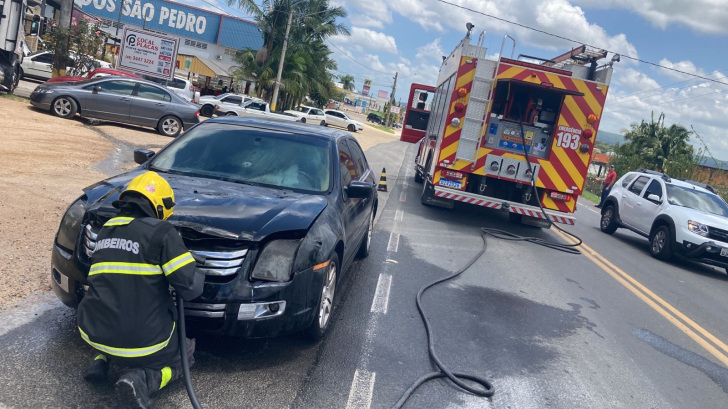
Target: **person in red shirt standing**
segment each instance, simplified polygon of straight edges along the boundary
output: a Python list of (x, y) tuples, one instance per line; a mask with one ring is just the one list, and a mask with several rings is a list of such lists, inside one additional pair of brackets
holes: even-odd
[(612, 164), (608, 173), (604, 180), (603, 187), (601, 195), (600, 203), (595, 206), (601, 208), (612, 187), (616, 181), (617, 177), (616, 173), (614, 169), (616, 167)]

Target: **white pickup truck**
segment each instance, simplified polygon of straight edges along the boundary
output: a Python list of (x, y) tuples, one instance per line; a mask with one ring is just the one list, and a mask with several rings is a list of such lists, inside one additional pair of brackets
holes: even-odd
[(218, 116), (243, 116), (264, 117), (281, 120), (300, 122), (299, 118), (291, 115), (274, 113), (270, 111), (269, 104), (262, 100), (256, 99), (252, 99), (240, 104), (220, 103), (215, 106), (215, 114)]

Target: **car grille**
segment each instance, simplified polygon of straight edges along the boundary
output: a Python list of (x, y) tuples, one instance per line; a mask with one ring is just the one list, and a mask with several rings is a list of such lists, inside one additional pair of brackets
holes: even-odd
[(712, 239), (724, 242), (728, 242), (728, 231), (712, 227), (709, 226), (709, 233), (708, 237)]
[[(227, 250), (213, 251), (189, 250), (197, 260), (197, 271), (207, 276), (214, 277), (229, 277), (238, 273), (244, 261), (248, 251), (247, 249), (242, 249), (238, 250)], [(96, 242), (99, 230), (92, 227), (90, 223), (84, 227), (83, 250), (87, 257), (91, 257), (96, 246)]]

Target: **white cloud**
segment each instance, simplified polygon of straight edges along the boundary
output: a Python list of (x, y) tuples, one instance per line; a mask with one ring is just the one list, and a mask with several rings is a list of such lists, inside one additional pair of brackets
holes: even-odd
[(653, 24), (664, 29), (673, 23), (685, 25), (698, 32), (707, 33), (724, 34), (728, 33), (728, 4), (723, 0), (614, 0), (610, 1), (598, 0), (572, 0), (577, 3), (599, 8), (622, 8), (635, 12)]
[(425, 45), (417, 48), (416, 58), (428, 58), (433, 59), (438, 62), (442, 60), (442, 56), (447, 54), (442, 48), (440, 43), (441, 39), (437, 38), (431, 42)]
[[(695, 74), (699, 75), (704, 76), (706, 75), (704, 71), (698, 69), (692, 61), (687, 60), (676, 62), (672, 62), (665, 58), (664, 58), (659, 61), (659, 65), (666, 67), (671, 68), (691, 74)], [(693, 78), (692, 76), (680, 73), (675, 71), (657, 68), (656, 69), (661, 73), (669, 77), (676, 79), (681, 79), (683, 80)]]
[(397, 46), (394, 37), (385, 34), (381, 32), (376, 31), (361, 27), (351, 27), (351, 36), (340, 35), (331, 37), (331, 41), (335, 42), (337, 46), (350, 48), (356, 51), (361, 51), (365, 49), (380, 51), (392, 54), (398, 54)]
[(381, 29), (384, 29), (384, 23), (381, 19), (375, 18), (371, 16), (363, 14), (358, 14), (349, 16), (349, 20), (355, 24), (362, 27), (369, 27)]

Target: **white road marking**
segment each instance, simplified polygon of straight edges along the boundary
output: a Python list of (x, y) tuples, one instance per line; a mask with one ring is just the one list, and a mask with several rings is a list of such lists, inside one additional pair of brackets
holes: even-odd
[(403, 191), (400, 196), (400, 202), (405, 204), (407, 195), (406, 191)]
[(376, 375), (376, 373), (357, 369), (355, 372), (350, 391), (349, 397), (346, 406), (347, 409), (370, 409)]
[(395, 215), (394, 220), (397, 221), (402, 221), (403, 219), (404, 212), (400, 209), (397, 209)]
[(386, 274), (382, 273), (379, 277), (373, 301), (371, 309), (371, 312), (386, 314), (388, 306), (388, 302), (392, 280), (392, 276), (390, 274)]
[(398, 248), (400, 236), (398, 233), (391, 232), (393, 233), (390, 233), (389, 243), (388, 241), (387, 251), (396, 252), (398, 251)]
[(592, 209), (589, 207), (583, 207), (586, 209), (590, 211), (599, 215), (600, 215), (600, 212), (596, 211), (597, 210)]

